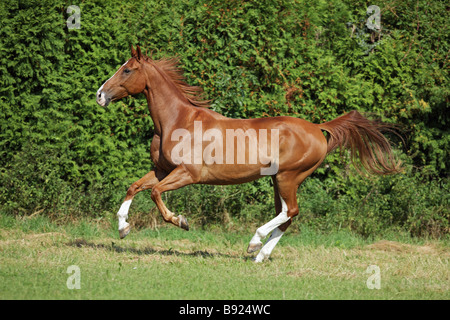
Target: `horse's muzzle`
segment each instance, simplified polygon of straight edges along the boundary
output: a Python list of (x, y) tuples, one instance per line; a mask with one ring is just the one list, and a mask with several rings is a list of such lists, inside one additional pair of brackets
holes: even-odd
[(111, 98), (105, 92), (101, 90), (100, 89), (97, 93), (96, 101), (100, 106), (105, 107), (111, 102)]

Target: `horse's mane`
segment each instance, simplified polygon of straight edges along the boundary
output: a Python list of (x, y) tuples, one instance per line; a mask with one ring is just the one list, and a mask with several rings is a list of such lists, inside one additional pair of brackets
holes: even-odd
[(205, 100), (203, 96), (203, 88), (196, 86), (192, 86), (186, 83), (183, 71), (180, 67), (179, 58), (163, 58), (159, 60), (153, 60), (145, 55), (145, 60), (150, 63), (156, 66), (180, 91), (187, 100), (193, 105), (197, 107), (204, 107), (208, 108), (210, 105), (210, 100)]

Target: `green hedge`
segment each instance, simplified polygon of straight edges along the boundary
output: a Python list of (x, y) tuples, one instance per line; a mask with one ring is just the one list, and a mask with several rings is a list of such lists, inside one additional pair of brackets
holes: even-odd
[[(41, 210), (48, 214), (108, 214), (116, 211), (129, 185), (151, 169), (149, 149), (154, 127), (143, 97), (129, 98), (103, 109), (95, 103), (95, 91), (128, 58), (131, 43), (153, 52), (155, 58), (179, 56), (189, 83), (203, 87), (207, 97), (213, 100), (211, 108), (229, 117), (248, 118), (287, 115), (303, 118), (316, 123), (330, 120), (353, 109), (374, 114), (389, 122), (401, 125), (406, 138), (406, 145), (397, 147), (406, 167), (405, 173), (394, 177), (366, 179), (349, 173), (353, 170), (335, 154), (330, 155), (323, 166), (306, 182), (299, 194), (302, 221), (322, 229), (345, 227), (363, 234), (373, 234), (394, 226), (417, 235), (431, 234), (437, 236), (449, 233), (448, 173), (449, 169), (449, 87), (448, 82), (449, 14), (444, 1), (377, 1), (381, 11), (381, 32), (375, 32), (366, 28), (368, 2), (355, 0), (337, 1), (100, 1), (11, 1), (0, 3), (0, 164), (0, 196), (2, 212), (30, 214)], [(264, 179), (254, 183), (231, 187), (192, 186), (165, 196), (172, 210), (187, 211), (199, 222), (228, 221), (228, 216), (247, 221), (251, 219), (264, 220), (273, 213), (270, 180)], [(81, 7), (80, 29), (68, 29), (66, 22), (70, 15), (66, 10), (71, 4)], [(135, 210), (147, 211), (154, 206), (147, 196), (138, 195)]]

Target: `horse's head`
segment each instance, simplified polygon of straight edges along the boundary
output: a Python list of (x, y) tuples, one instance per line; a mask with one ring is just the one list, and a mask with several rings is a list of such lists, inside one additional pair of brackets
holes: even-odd
[(119, 100), (129, 95), (134, 95), (143, 92), (146, 86), (146, 82), (145, 69), (143, 64), (144, 58), (138, 45), (136, 51), (132, 45), (131, 50), (132, 57), (119, 68), (113, 76), (109, 79), (98, 89), (96, 98), (99, 105), (105, 107), (112, 101)]

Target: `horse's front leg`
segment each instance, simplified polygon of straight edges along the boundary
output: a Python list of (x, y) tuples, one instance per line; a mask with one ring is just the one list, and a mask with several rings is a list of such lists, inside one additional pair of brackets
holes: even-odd
[(125, 198), (117, 214), (119, 222), (119, 235), (122, 240), (131, 230), (131, 226), (126, 221), (131, 203), (134, 197), (138, 192), (146, 190), (151, 189), (164, 178), (167, 174), (163, 172), (152, 170), (143, 177), (131, 185), (128, 190)]
[(185, 230), (189, 230), (188, 224), (186, 218), (181, 215), (175, 216), (174, 213), (167, 209), (161, 198), (161, 194), (166, 191), (175, 190), (184, 186), (198, 182), (194, 179), (194, 175), (189, 172), (184, 165), (181, 165), (176, 168), (168, 175), (161, 181), (153, 187), (151, 195), (152, 199), (155, 203), (163, 217), (164, 221), (169, 222)]

